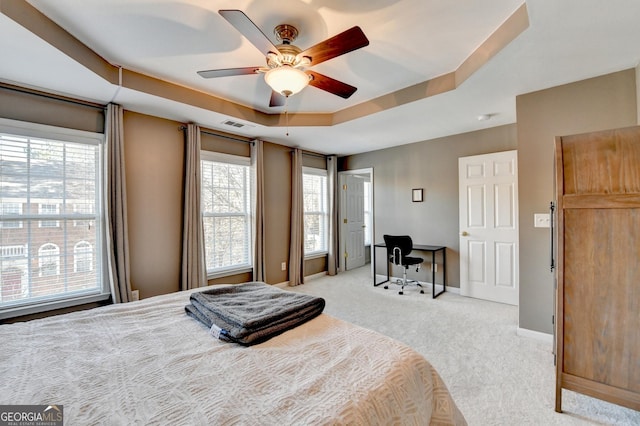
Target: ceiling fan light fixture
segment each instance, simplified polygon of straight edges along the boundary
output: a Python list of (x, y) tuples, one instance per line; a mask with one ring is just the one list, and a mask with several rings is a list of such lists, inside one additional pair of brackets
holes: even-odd
[(264, 78), (267, 84), (276, 92), (288, 97), (299, 92), (309, 84), (309, 76), (303, 71), (288, 65), (284, 65), (267, 71)]

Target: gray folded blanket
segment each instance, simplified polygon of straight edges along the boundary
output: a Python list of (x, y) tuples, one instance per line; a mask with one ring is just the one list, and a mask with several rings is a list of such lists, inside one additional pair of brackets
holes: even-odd
[(190, 297), (190, 304), (185, 307), (186, 313), (206, 325), (214, 336), (222, 340), (248, 345), (256, 344), (297, 326), (317, 316), (324, 310), (325, 300), (314, 296), (286, 291), (261, 282), (251, 282), (193, 293)]

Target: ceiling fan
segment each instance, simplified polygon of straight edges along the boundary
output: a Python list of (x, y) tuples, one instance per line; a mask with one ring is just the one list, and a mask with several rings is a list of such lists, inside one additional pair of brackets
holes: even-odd
[(320, 63), (368, 45), (369, 41), (361, 29), (356, 26), (307, 49), (303, 50), (291, 43), (298, 37), (298, 30), (292, 25), (282, 24), (275, 27), (274, 32), (281, 44), (274, 46), (267, 36), (240, 10), (219, 10), (220, 15), (232, 25), (250, 41), (253, 45), (266, 55), (266, 67), (259, 66), (199, 71), (197, 73), (204, 78), (212, 78), (261, 73), (265, 73), (265, 80), (272, 89), (269, 107), (284, 106), (287, 98), (295, 94), (309, 85), (341, 97), (347, 99), (355, 92), (357, 88), (319, 73), (305, 69)]

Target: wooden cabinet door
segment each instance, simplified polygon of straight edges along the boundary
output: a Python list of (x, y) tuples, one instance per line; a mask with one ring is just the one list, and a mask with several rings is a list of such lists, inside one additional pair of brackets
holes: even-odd
[(638, 410), (640, 404), (640, 127), (558, 138), (556, 146), (558, 210), (558, 233), (557, 356), (556, 410), (561, 411), (561, 389), (566, 388)]

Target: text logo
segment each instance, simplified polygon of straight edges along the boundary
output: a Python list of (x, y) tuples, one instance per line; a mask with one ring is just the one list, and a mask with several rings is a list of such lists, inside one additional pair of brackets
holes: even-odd
[(63, 405), (0, 405), (0, 426), (63, 426)]

